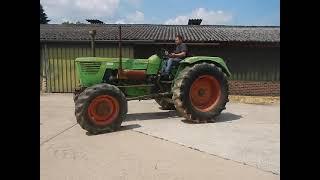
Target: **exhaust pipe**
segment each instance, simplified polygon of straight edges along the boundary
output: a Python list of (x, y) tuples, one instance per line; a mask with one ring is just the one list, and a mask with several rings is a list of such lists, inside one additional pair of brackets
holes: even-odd
[(123, 71), (122, 64), (122, 38), (121, 29), (121, 25), (119, 25), (119, 37), (118, 41), (119, 49), (119, 61), (118, 74), (118, 78), (121, 79), (127, 79), (127, 78), (124, 73)]
[(120, 24), (119, 26), (119, 69), (122, 73), (122, 42), (120, 41), (122, 41), (121, 26)]
[(122, 38), (121, 25), (119, 25), (119, 37), (118, 41), (119, 49), (119, 58), (118, 75), (118, 79), (126, 79), (126, 80), (130, 79), (135, 80), (142, 80), (146, 79), (146, 71), (144, 70), (123, 70), (122, 61)]
[(91, 43), (92, 57), (96, 57), (95, 52), (95, 42), (96, 30), (90, 30), (89, 33), (91, 37)]

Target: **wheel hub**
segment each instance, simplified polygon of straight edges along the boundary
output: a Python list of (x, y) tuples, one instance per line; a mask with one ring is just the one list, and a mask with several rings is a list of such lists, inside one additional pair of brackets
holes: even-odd
[(120, 107), (118, 102), (114, 97), (107, 95), (100, 95), (102, 96), (98, 96), (92, 100), (88, 108), (88, 112), (89, 118), (92, 122), (98, 125), (106, 125), (114, 121), (117, 117), (119, 113), (119, 107)]
[(109, 114), (111, 111), (111, 110), (108, 105), (109, 104), (105, 102), (101, 102), (101, 103), (97, 105), (96, 111), (97, 115), (101, 116), (105, 116)]
[(200, 90), (199, 88), (198, 94), (200, 97), (204, 96), (206, 92), (205, 93), (205, 89), (201, 88)]
[(217, 103), (221, 95), (221, 90), (219, 82), (212, 76), (208, 75), (204, 75), (199, 77), (192, 83), (189, 94), (191, 102), (194, 108), (198, 110), (203, 112), (207, 112), (213, 109)]

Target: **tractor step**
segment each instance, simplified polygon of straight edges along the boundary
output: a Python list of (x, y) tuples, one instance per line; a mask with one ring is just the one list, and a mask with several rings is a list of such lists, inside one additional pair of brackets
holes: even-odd
[(169, 84), (173, 82), (174, 81), (159, 81), (162, 83), (168, 83)]
[(170, 93), (158, 93), (156, 94), (151, 94), (142, 96), (132, 97), (127, 98), (126, 97), (127, 101), (134, 100), (144, 100), (153, 99), (157, 97), (165, 97), (172, 96), (172, 94)]
[(156, 85), (152, 84), (141, 84), (139, 85), (122, 85), (116, 86), (120, 88), (131, 87), (152, 87)]

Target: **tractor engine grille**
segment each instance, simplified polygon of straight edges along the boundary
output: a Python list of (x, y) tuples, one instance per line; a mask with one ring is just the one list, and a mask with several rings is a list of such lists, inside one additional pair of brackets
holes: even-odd
[(99, 69), (100, 71), (101, 62), (80, 62), (80, 68), (83, 73), (90, 74), (94, 74), (98, 73)]

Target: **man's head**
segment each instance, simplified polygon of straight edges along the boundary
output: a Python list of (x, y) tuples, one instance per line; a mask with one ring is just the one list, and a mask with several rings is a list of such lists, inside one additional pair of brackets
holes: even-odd
[(183, 39), (181, 35), (176, 35), (175, 42), (177, 45), (181, 44), (183, 41)]

